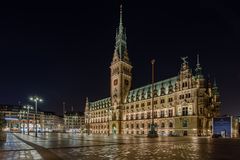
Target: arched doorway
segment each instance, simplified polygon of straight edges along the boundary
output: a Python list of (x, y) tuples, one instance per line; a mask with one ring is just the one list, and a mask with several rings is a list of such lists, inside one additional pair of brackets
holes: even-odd
[(116, 129), (117, 131), (116, 126), (114, 123), (112, 126), (112, 133), (115, 134), (116, 134)]

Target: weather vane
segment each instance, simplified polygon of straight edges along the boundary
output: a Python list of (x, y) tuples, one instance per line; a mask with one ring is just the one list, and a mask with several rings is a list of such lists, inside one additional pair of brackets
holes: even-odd
[(183, 63), (189, 63), (185, 60), (189, 57), (187, 56), (185, 57), (181, 57), (181, 58), (183, 61)]

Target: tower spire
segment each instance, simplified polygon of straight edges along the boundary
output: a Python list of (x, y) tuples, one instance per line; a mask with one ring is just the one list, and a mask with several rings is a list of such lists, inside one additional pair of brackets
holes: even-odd
[(116, 32), (116, 40), (115, 44), (114, 57), (119, 58), (121, 60), (128, 60), (127, 48), (127, 44), (126, 39), (127, 41), (126, 31), (123, 25), (123, 7), (121, 3), (120, 7), (119, 24), (118, 28)]
[(199, 54), (197, 54), (197, 66), (200, 66), (199, 58)]
[(200, 61), (199, 54), (197, 54), (197, 59), (196, 70), (195, 68), (197, 78), (203, 78), (202, 71), (202, 67), (200, 65)]
[(120, 15), (119, 28), (119, 33), (122, 32), (123, 28), (122, 15), (122, 3), (120, 6)]
[(215, 95), (219, 95), (218, 86), (217, 88), (216, 78), (214, 76), (213, 89), (212, 87), (213, 91), (214, 96)]

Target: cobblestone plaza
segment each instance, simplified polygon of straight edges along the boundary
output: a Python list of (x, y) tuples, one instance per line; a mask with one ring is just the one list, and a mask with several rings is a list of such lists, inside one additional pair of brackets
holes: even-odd
[(121, 160), (128, 159), (158, 159), (185, 160), (190, 159), (194, 160), (217, 159), (237, 159), (240, 155), (238, 151), (240, 147), (240, 143), (239, 139), (215, 139), (207, 137), (162, 137), (151, 139), (145, 137), (147, 136), (119, 135), (112, 136), (100, 135), (87, 135), (73, 134), (59, 133), (43, 134), (36, 138), (33, 135), (13, 134), (8, 133), (7, 142), (0, 144), (0, 159), (50, 159), (88, 159), (92, 160), (95, 159), (104, 160), (117, 159)]

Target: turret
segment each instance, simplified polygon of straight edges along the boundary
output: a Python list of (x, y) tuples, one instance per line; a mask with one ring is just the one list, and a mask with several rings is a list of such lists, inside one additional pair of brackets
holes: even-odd
[(202, 67), (200, 65), (199, 55), (197, 55), (197, 62), (195, 72), (196, 74), (195, 75), (198, 89), (199, 88), (203, 88), (204, 86), (204, 80), (205, 82), (204, 77), (202, 73)]
[(189, 67), (187, 60), (188, 57), (183, 57), (181, 58), (183, 62), (181, 66), (179, 77), (179, 84), (180, 88), (179, 89), (181, 90), (188, 89), (192, 87), (192, 72), (190, 68)]
[(214, 77), (214, 81), (212, 89), (212, 93), (214, 102), (219, 102), (220, 100), (220, 96), (216, 82), (216, 80)]

